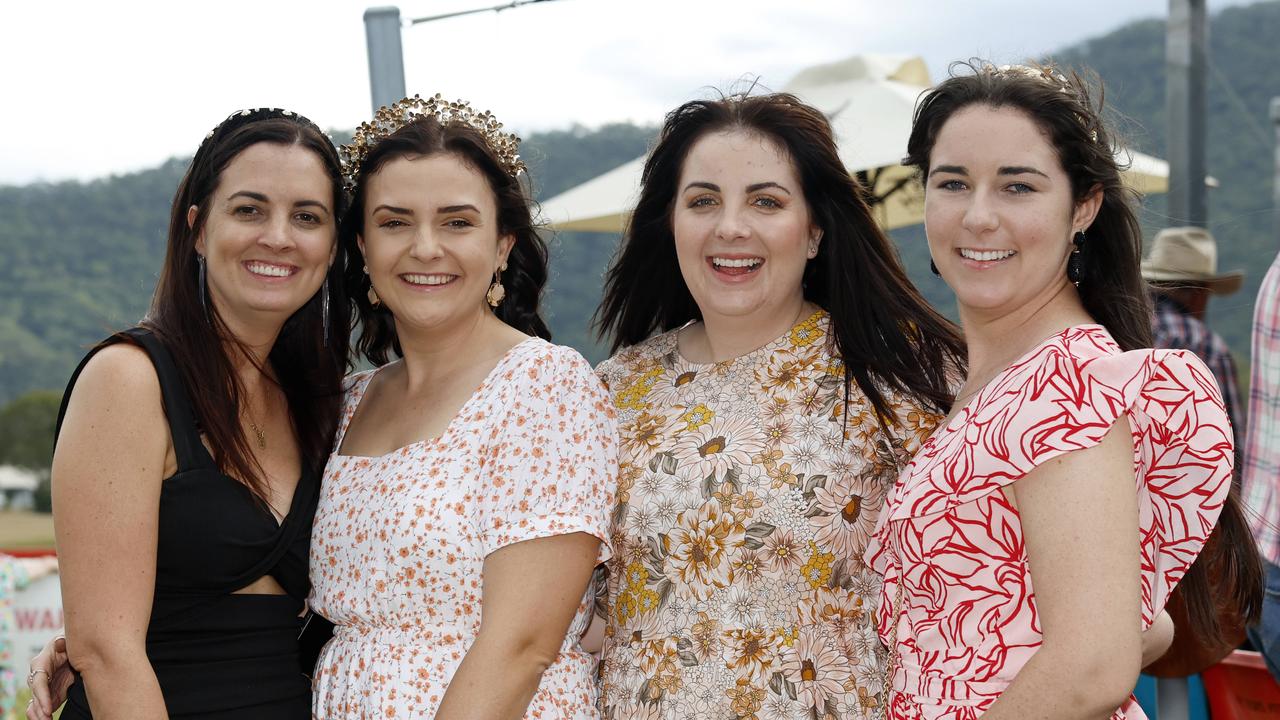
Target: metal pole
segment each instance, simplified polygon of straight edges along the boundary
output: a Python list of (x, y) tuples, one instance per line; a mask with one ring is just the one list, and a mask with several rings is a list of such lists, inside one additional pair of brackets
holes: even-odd
[(1280, 244), (1280, 96), (1272, 97), (1270, 108), (1270, 116), (1275, 128), (1275, 165), (1273, 179), (1273, 219), (1275, 226), (1275, 238)]
[(375, 113), (380, 107), (392, 104), (406, 95), (402, 46), (400, 12), (397, 6), (369, 7), (364, 14), (369, 65), (372, 108)]
[(1206, 69), (1208, 45), (1208, 28), (1205, 0), (1171, 0), (1166, 41), (1166, 71), (1167, 75), (1166, 114), (1168, 125), (1167, 153), (1170, 169), (1168, 201), (1168, 214), (1176, 224), (1206, 226), (1208, 221), (1208, 206), (1204, 179), (1207, 174), (1206, 149)]

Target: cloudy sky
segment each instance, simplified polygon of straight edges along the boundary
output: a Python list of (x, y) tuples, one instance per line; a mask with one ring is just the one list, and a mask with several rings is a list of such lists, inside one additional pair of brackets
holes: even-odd
[[(870, 52), (923, 55), (937, 80), (950, 60), (978, 56), (1004, 63), (1044, 54), (1134, 20), (1167, 15), (1168, 0), (1078, 0), (1072, 4), (973, 0), (963, 3), (935, 0), (557, 0), (499, 13), (490, 13), (406, 27), (402, 33), (408, 91), (469, 99), (520, 132), (624, 120), (652, 122), (680, 102), (749, 76), (777, 89), (802, 67)], [(149, 2), (145, 0), (21, 0), (0, 9), (0, 184), (92, 178), (150, 167), (173, 155), (190, 154), (207, 131), (234, 109), (268, 105), (295, 109), (327, 128), (351, 128), (370, 115), (363, 12), (381, 0), (217, 0)], [(400, 0), (401, 16), (405, 19), (497, 4), (500, 0)], [(1208, 0), (1211, 13), (1242, 0)]]

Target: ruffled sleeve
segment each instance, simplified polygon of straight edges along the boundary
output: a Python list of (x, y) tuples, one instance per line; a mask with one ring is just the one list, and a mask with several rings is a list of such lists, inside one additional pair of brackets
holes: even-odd
[(498, 432), (485, 461), (486, 483), (496, 502), (485, 503), (480, 522), (481, 538), (486, 554), (511, 544), (535, 538), (585, 532), (602, 540), (598, 563), (609, 558), (608, 522), (617, 482), (617, 434), (613, 412), (601, 384), (584, 358), (569, 348), (540, 343), (537, 350), (510, 371), (504, 381), (513, 383), (503, 417), (495, 426)]
[(1036, 467), (1064, 453), (1096, 446), (1121, 416), (1127, 417), (1132, 432), (1143, 551), (1144, 598), (1149, 609), (1159, 607), (1205, 543), (1229, 490), (1234, 455), (1231, 429), (1219, 390), (1209, 370), (1191, 353), (1178, 350), (1139, 350), (1121, 353), (1104, 329), (1093, 327), (1069, 331), (1058, 341), (1047, 343), (1000, 375), (924, 445), (905, 470), (865, 557), (882, 573), (889, 567), (884, 548), (889, 522), (928, 517), (982, 497), (1025, 476)]

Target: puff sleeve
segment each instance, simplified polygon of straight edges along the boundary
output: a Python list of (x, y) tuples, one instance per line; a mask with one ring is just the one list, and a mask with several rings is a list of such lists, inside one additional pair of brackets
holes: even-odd
[(504, 546), (530, 539), (580, 532), (591, 534), (602, 541), (598, 563), (609, 558), (608, 524), (617, 482), (617, 433), (614, 415), (601, 384), (586, 361), (573, 349), (548, 344), (507, 373), (505, 403), (484, 463), (485, 485), (495, 497), (495, 502), (488, 503), (478, 519), (483, 550), (486, 555)]

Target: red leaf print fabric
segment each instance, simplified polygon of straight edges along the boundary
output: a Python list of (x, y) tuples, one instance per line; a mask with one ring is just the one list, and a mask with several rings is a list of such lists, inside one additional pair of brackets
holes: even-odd
[[(890, 717), (950, 720), (978, 717), (990, 706), (1039, 647), (1042, 638), (1019, 515), (999, 489), (1060, 454), (1096, 445), (1123, 413), (1132, 429), (1139, 514), (1143, 624), (1148, 626), (1205, 543), (1229, 490), (1233, 453), (1231, 430), (1219, 391), (1208, 369), (1192, 353), (1172, 350), (1121, 351), (1104, 327), (1088, 324), (1054, 335), (992, 380), (969, 404), (928, 440), (904, 470), (887, 503), (865, 557), (884, 577), (878, 621), (880, 636), (899, 658), (893, 681)], [(1145, 718), (1132, 697), (1113, 718)], [(902, 607), (894, 607), (900, 582)]]

